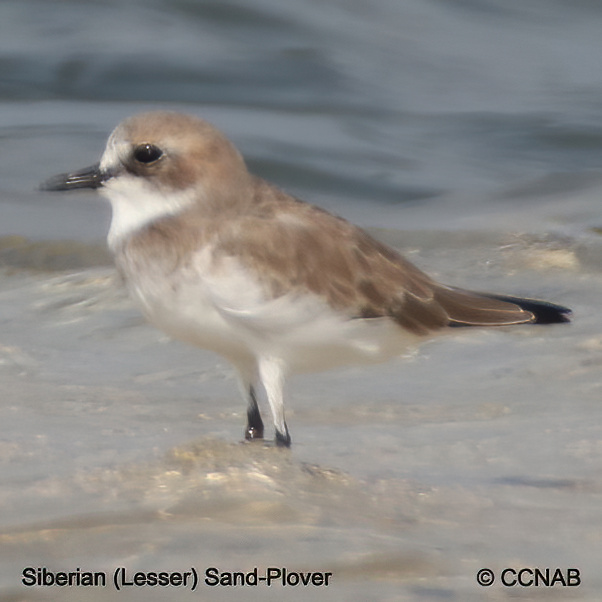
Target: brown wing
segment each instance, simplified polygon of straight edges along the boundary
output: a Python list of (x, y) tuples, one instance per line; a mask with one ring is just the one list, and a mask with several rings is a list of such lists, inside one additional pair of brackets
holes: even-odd
[(403, 327), (420, 335), (450, 325), (502, 325), (533, 321), (534, 315), (515, 304), (439, 285), (393, 250), (351, 224), (316, 207), (294, 199), (258, 179), (255, 195), (256, 202), (254, 211), (236, 217), (216, 235), (216, 253), (235, 256), (262, 281), (274, 298), (295, 291), (310, 291), (322, 297), (333, 307), (346, 313), (352, 318), (390, 317)]
[[(535, 322), (535, 314), (525, 309), (518, 304), (499, 298), (492, 297), (473, 292), (441, 285), (437, 285), (435, 292), (435, 300), (448, 312), (450, 325), (465, 326), (496, 326)], [(519, 302), (524, 300), (515, 299)]]

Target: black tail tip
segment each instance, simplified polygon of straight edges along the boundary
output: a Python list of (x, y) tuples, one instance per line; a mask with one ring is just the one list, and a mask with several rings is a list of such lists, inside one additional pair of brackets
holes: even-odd
[(533, 313), (535, 317), (534, 324), (544, 324), (565, 323), (571, 321), (572, 312), (569, 308), (547, 302), (532, 302), (530, 301), (525, 304), (521, 304), (521, 307)]
[(571, 321), (572, 310), (566, 307), (556, 304), (550, 302), (503, 295), (490, 295), (497, 299), (516, 304), (523, 309), (532, 313), (535, 318), (533, 323), (538, 324), (545, 324), (566, 323)]

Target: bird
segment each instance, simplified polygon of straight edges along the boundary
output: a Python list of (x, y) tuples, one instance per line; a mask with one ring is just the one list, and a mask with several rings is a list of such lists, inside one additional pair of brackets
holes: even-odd
[(291, 439), (284, 412), (285, 380), (293, 374), (326, 370), (340, 366), (381, 362), (402, 355), (422, 342), (457, 327), (489, 327), (528, 324), (550, 324), (570, 321), (571, 309), (549, 302), (512, 296), (470, 291), (438, 283), (395, 251), (345, 219), (295, 197), (250, 172), (241, 153), (220, 130), (199, 117), (168, 111), (149, 111), (124, 119), (111, 133), (99, 163), (85, 169), (51, 177), (40, 186), (45, 191), (96, 189), (110, 201), (113, 213), (106, 241), (131, 297), (149, 321), (171, 337), (220, 354), (234, 366), (247, 406), (246, 441), (264, 439), (264, 425), (258, 403), (258, 392), (265, 396), (271, 411), (276, 447), (290, 447)]

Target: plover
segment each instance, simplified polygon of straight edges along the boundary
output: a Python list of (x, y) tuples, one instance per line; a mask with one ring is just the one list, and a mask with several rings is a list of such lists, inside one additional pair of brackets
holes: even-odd
[(235, 366), (247, 403), (246, 439), (263, 439), (264, 427), (256, 399), (257, 385), (263, 386), (270, 407), (278, 446), (290, 446), (291, 440), (285, 419), (283, 389), (288, 374), (322, 370), (345, 364), (379, 362), (404, 353), (411, 347), (454, 326), (480, 327), (569, 321), (570, 309), (547, 302), (464, 290), (437, 283), (397, 253), (348, 221), (289, 195), (249, 172), (239, 151), (219, 130), (200, 118), (162, 111), (141, 114), (124, 120), (110, 135), (101, 162), (87, 169), (50, 178), (41, 187), (47, 190), (97, 189), (112, 202), (112, 218), (107, 242), (131, 295), (149, 321), (173, 337), (221, 354)]

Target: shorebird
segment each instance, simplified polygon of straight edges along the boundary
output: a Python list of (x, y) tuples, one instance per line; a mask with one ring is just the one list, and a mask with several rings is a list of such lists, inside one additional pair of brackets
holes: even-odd
[(346, 220), (289, 195), (268, 182), (251, 174), (237, 148), (217, 129), (202, 119), (177, 113), (160, 111), (140, 114), (124, 120), (112, 131), (100, 162), (90, 168), (53, 177), (41, 186), (47, 190), (97, 189), (110, 200), (113, 212), (107, 242), (131, 295), (149, 321), (173, 337), (213, 351), (228, 359), (235, 366), (247, 404), (246, 440), (263, 439), (264, 427), (257, 401), (257, 385), (263, 386), (271, 410), (277, 445), (290, 447), (291, 438), (285, 421), (283, 391), (286, 377), (294, 373), (322, 370), (346, 364), (380, 362), (402, 354), (410, 348), (453, 327), (486, 327), (521, 324), (569, 322), (570, 309), (543, 301), (463, 290), (437, 283), (393, 250)]

